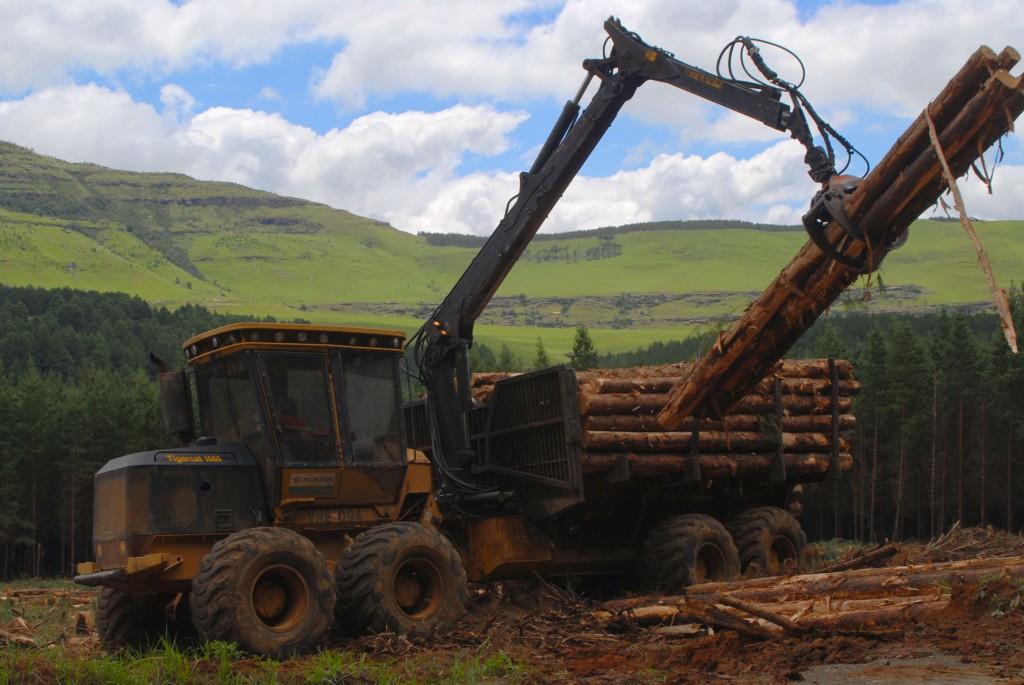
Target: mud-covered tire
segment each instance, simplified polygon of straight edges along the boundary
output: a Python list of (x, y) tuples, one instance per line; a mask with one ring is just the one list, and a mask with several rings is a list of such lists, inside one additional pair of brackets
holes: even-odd
[(100, 638), (102, 648), (110, 652), (125, 650), (144, 650), (157, 644), (165, 634), (173, 634), (165, 610), (167, 605), (174, 599), (175, 595), (159, 594), (130, 594), (122, 590), (103, 586), (98, 596), (95, 616), (97, 632)]
[(729, 523), (729, 527), (739, 553), (743, 573), (774, 575), (803, 570), (805, 565), (806, 536), (799, 523), (790, 513), (780, 508), (771, 506), (761, 506), (745, 510)]
[(677, 592), (683, 588), (697, 583), (729, 580), (739, 575), (739, 559), (736, 547), (724, 525), (712, 517), (698, 514), (668, 517), (651, 528), (643, 543), (640, 564), (640, 581), (646, 588), (668, 592)]
[(434, 529), (418, 523), (397, 523), (379, 526), (361, 534), (346, 548), (337, 569), (338, 600), (335, 611), (337, 628), (349, 634), (390, 631), (417, 637), (446, 632), (457, 624), (466, 613), (467, 577), (460, 556), (448, 540)]
[(326, 560), (309, 539), (291, 530), (280, 528), (254, 528), (237, 532), (217, 542), (203, 559), (193, 580), (190, 600), (193, 623), (202, 639), (234, 642), (246, 651), (276, 658), (285, 658), (310, 651), (322, 642), (332, 624), (336, 590)]

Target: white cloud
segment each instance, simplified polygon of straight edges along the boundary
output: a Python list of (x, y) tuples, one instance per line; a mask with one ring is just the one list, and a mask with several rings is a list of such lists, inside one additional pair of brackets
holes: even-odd
[[(354, 120), (347, 128), (320, 135), (308, 128), (292, 124), (278, 114), (214, 106), (187, 119), (175, 116), (194, 100), (177, 86), (164, 89), (168, 112), (162, 114), (149, 106), (132, 101), (128, 95), (93, 85), (50, 89), (18, 101), (0, 102), (0, 137), (70, 161), (87, 161), (130, 170), (183, 172), (201, 179), (224, 180), (322, 202), (364, 215), (392, 220), (400, 227), (426, 225), (431, 219), (420, 216), (454, 179), (465, 154), (495, 155), (509, 147), (508, 134), (527, 116), (522, 112), (499, 112), (490, 106), (456, 106), (437, 112), (374, 113)], [(435, 230), (472, 230), (466, 218), (443, 217), (456, 227), (435, 226)]]
[[(992, 193), (989, 194), (987, 187), (972, 174), (957, 181), (969, 216), (987, 220), (1012, 218), (1019, 219), (1024, 211), (1021, 198), (1024, 198), (1024, 167), (1004, 165), (996, 168), (993, 176)], [(934, 213), (940, 217), (946, 214), (939, 208)], [(945, 197), (947, 204), (952, 208), (953, 200), (949, 197)]]
[[(905, 0), (878, 5), (831, 1), (802, 24), (792, 0), (636, 0), (625, 7), (612, 0), (450, 0), (443, 10), (417, 0), (340, 4), (326, 0), (194, 0), (179, 3), (163, 0), (1, 0), (5, 21), (0, 27), (0, 91), (13, 95), (0, 102), (0, 137), (61, 158), (135, 170), (180, 171), (200, 178), (226, 180), (318, 201), (388, 221), (402, 229), (491, 233), (517, 186), (516, 171), (487, 164), (487, 158), (509, 151), (523, 152), (541, 141), (515, 139), (528, 110), (570, 97), (582, 79), (581, 59), (600, 56), (604, 19), (615, 12), (649, 42), (677, 52), (679, 60), (711, 70), (724, 43), (737, 34), (754, 34), (792, 47), (811, 71), (805, 92), (836, 127), (879, 120), (902, 131), (899, 117), (913, 117), (982, 42), (999, 49), (1024, 35), (1024, 15), (1017, 0), (990, 0), (983, 11), (955, 0)], [(814, 190), (803, 169), (802, 149), (786, 136), (694, 97), (653, 83), (640, 91), (623, 116), (669, 126), (670, 135), (627, 142), (622, 157), (633, 170), (575, 180), (544, 229), (565, 230), (644, 220), (719, 217), (790, 223), (798, 220)], [(349, 111), (335, 130), (315, 130), (278, 113), (195, 101), (187, 77), (267, 63), (284, 50), (313, 43), (337, 49), (312, 82), (316, 95), (344, 108), (357, 108), (393, 95), (428, 94), (445, 102), (419, 111)], [(1017, 132), (1007, 144), (1009, 160), (996, 174), (995, 196), (965, 186), (970, 213), (985, 217), (1019, 217), (1024, 173), (1020, 160), (1024, 134)], [(284, 103), (268, 78), (251, 88), (269, 108)], [(114, 86), (74, 83), (84, 72), (106, 76)], [(132, 93), (141, 84), (160, 95), (151, 105)], [(730, 150), (731, 154), (692, 153), (697, 143)], [(765, 52), (787, 77), (792, 71), (780, 55)], [(293, 77), (308, 84), (315, 66), (311, 64)], [(485, 161), (466, 174), (467, 160)]]
[(280, 93), (272, 87), (268, 86), (264, 86), (258, 93), (258, 97), (264, 100), (278, 102), (282, 100)]
[(167, 84), (160, 89), (160, 98), (161, 102), (164, 106), (166, 113), (175, 115), (180, 119), (185, 119), (191, 116), (193, 110), (196, 104), (195, 98), (187, 91), (182, 87), (172, 84)]

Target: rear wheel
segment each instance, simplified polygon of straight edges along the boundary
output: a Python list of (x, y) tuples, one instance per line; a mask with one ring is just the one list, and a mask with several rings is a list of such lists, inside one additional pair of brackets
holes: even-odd
[(728, 532), (720, 522), (710, 516), (692, 514), (667, 518), (653, 527), (643, 543), (640, 573), (642, 582), (652, 589), (659, 589), (666, 592), (675, 592), (691, 584), (728, 580), (739, 575), (739, 560), (737, 550)]
[(335, 599), (335, 591), (325, 558), (308, 539), (293, 531), (281, 528), (254, 528), (235, 533), (217, 542), (203, 559), (193, 582), (193, 591), (190, 598), (193, 622), (203, 639), (234, 642), (247, 651), (280, 659), (309, 651), (322, 641), (331, 625)]
[(98, 595), (96, 613), (96, 626), (103, 648), (111, 652), (125, 649), (143, 650), (158, 643), (165, 634), (173, 635), (173, 627), (169, 624), (166, 608), (175, 598), (175, 594), (131, 594), (119, 589), (103, 587)]
[(461, 559), (449, 541), (434, 529), (417, 523), (397, 523), (379, 526), (362, 534), (346, 548), (337, 569), (338, 601), (336, 607), (336, 622), (339, 628), (352, 633), (393, 631), (414, 636), (422, 636), (451, 629), (464, 616), (467, 591), (466, 575)]
[(788, 512), (778, 507), (762, 506), (743, 511), (731, 522), (729, 527), (738, 549), (743, 572), (777, 575), (785, 572), (803, 570), (806, 545), (806, 536), (797, 520)]

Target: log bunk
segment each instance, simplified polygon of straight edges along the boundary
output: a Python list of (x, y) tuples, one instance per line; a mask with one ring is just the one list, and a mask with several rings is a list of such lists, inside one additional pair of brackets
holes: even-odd
[[(688, 364), (598, 370), (577, 373), (578, 397), (582, 425), (580, 462), (583, 474), (606, 474), (610, 479), (623, 480), (636, 476), (686, 474), (688, 480), (755, 474), (770, 474), (771, 480), (834, 477), (852, 465), (850, 435), (857, 424), (852, 411), (852, 398), (860, 389), (848, 361), (813, 360), (789, 360), (780, 362), (723, 417), (690, 417), (682, 431), (664, 431), (656, 417), (668, 400), (668, 391), (691, 370)], [(488, 397), (495, 382), (509, 374), (478, 374), (474, 376), (474, 397), (481, 401)]]

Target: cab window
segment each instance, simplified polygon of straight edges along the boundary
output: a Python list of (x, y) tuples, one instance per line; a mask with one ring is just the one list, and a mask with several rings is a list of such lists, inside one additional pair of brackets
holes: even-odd
[(346, 463), (386, 466), (402, 465), (405, 461), (400, 438), (399, 409), (400, 405), (399, 386), (397, 382), (397, 359), (395, 355), (369, 352), (344, 351), (339, 353), (342, 370), (341, 379), (342, 389), (338, 394), (340, 403), (339, 414), (347, 416), (346, 427), (351, 447), (345, 453)]
[(221, 442), (250, 441), (254, 439), (258, 442), (265, 438), (262, 417), (262, 409), (248, 359), (244, 354), (235, 354), (199, 367), (196, 372), (196, 384), (200, 413), (201, 435), (214, 436)]
[(322, 466), (339, 462), (329, 388), (329, 375), (326, 364), (326, 356), (318, 354), (292, 354), (262, 353), (260, 359), (268, 396), (273, 425), (284, 463), (291, 465), (309, 465)]

